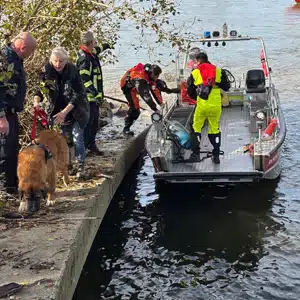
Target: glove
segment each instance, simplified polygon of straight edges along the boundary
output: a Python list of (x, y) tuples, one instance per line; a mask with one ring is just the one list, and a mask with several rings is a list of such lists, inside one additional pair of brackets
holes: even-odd
[(157, 79), (156, 82), (156, 86), (159, 90), (163, 92), (167, 92), (168, 94), (167, 90), (169, 90), (167, 86), (166, 82), (160, 79)]
[(171, 89), (168, 89), (168, 92), (167, 93), (169, 94), (173, 93), (178, 94), (182, 91), (181, 90), (180, 88), (175, 88)]
[(109, 105), (107, 101), (103, 99), (102, 98), (99, 102), (99, 107), (103, 109), (103, 108), (107, 108)]
[(103, 43), (102, 45), (103, 51), (107, 50), (108, 49), (115, 49), (114, 46), (116, 43), (117, 42), (112, 42), (114, 43)]
[(104, 100), (103, 97), (103, 94), (102, 93), (98, 93), (98, 94), (95, 98), (99, 106)]

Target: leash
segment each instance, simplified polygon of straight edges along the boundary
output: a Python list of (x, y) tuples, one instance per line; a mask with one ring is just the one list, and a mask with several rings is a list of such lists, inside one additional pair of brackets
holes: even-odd
[[(128, 102), (127, 101), (112, 97), (104, 95), (106, 96), (103, 97), (117, 102), (123, 103), (128, 105)], [(139, 108), (142, 110), (148, 110), (142, 107)]]
[(34, 107), (33, 124), (32, 123), (31, 139), (34, 140), (36, 136), (36, 130), (37, 118), (39, 117), (41, 120), (41, 122), (44, 127), (48, 126), (48, 124), (47, 115), (45, 111), (40, 109), (38, 111), (38, 109)]
[[(184, 159), (180, 158), (176, 160), (173, 160), (172, 163), (198, 163), (203, 161), (208, 158), (211, 158), (212, 156), (212, 152), (210, 151), (200, 151), (200, 154), (202, 154), (206, 153), (206, 156), (202, 157), (202, 158), (196, 161), (188, 159)], [(224, 155), (224, 151), (220, 150), (219, 156), (220, 155)]]

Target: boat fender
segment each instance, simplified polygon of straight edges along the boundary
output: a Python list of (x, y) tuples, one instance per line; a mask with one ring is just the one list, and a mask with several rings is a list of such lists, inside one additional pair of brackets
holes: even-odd
[(277, 126), (277, 119), (273, 119), (267, 127), (263, 132), (262, 135), (262, 139), (266, 140), (272, 138), (273, 132), (274, 134), (275, 129)]
[(268, 72), (266, 63), (265, 54), (263, 49), (261, 49), (260, 57), (261, 61), (262, 69), (266, 78), (268, 77)]

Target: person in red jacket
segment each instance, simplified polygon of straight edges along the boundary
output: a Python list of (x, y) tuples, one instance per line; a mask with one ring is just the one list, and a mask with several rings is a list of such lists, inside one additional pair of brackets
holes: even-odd
[[(124, 135), (134, 135), (134, 133), (129, 129), (136, 119), (137, 120), (140, 114), (140, 108), (138, 95), (142, 98), (153, 111), (157, 111), (157, 103), (160, 107), (163, 103), (161, 92), (172, 93), (179, 93), (179, 89), (169, 89), (164, 81), (158, 79), (162, 72), (161, 68), (157, 65), (145, 64), (140, 63), (135, 66), (127, 71), (121, 79), (120, 86), (128, 102), (129, 107), (125, 121), (125, 125), (123, 131)], [(155, 100), (153, 102), (152, 95)]]

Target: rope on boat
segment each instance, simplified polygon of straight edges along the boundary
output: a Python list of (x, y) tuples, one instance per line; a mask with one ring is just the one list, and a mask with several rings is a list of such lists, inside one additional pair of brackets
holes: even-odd
[[(212, 157), (212, 152), (210, 151), (200, 151), (200, 154), (206, 153), (206, 156), (202, 157), (201, 159), (196, 161), (188, 159), (180, 158), (180, 157), (177, 159), (172, 161), (172, 163), (198, 163), (203, 161), (208, 158)], [(220, 155), (224, 155), (224, 151), (220, 150)]]

